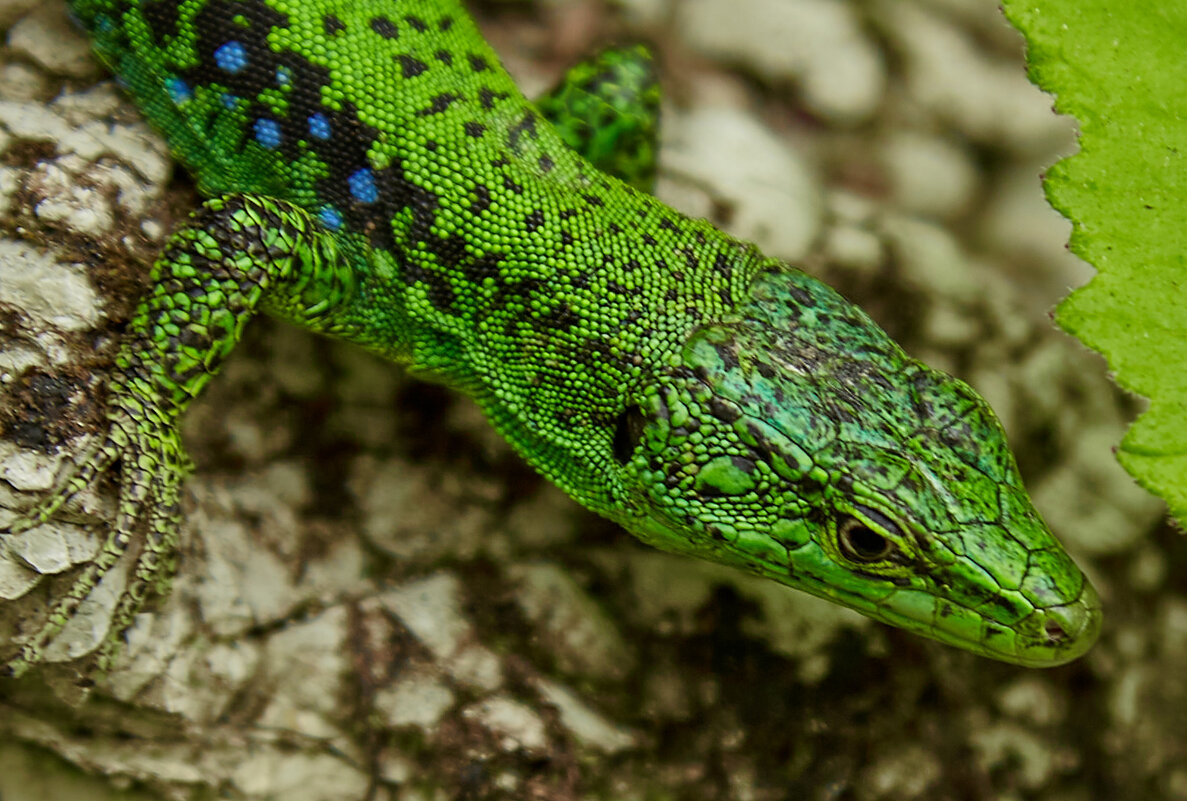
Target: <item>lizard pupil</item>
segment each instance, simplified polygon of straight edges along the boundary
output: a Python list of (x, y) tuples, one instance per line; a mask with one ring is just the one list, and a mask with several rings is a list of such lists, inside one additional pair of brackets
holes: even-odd
[(616, 421), (613, 442), (613, 456), (620, 465), (625, 465), (634, 453), (640, 441), (644, 424), (644, 420), (641, 410), (635, 406), (628, 406), (619, 415)]
[(881, 561), (889, 556), (893, 548), (892, 542), (855, 518), (847, 517), (840, 524), (838, 535), (841, 549), (845, 556), (853, 561), (867, 563)]

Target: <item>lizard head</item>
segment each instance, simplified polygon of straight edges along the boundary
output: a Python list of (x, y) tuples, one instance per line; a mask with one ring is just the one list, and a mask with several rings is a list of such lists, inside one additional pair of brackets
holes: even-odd
[(855, 609), (869, 616), (993, 658), (1030, 666), (1055, 666), (1083, 654), (1098, 636), (1101, 609), (1096, 593), (1030, 504), (999, 422), (984, 401), (965, 383), (908, 358), (865, 314), (823, 284), (799, 272), (783, 270), (758, 277), (751, 299), (734, 320), (702, 327), (683, 345), (661, 380), (644, 384), (616, 426), (615, 453), (640, 513), (623, 523), (652, 545), (729, 563)]

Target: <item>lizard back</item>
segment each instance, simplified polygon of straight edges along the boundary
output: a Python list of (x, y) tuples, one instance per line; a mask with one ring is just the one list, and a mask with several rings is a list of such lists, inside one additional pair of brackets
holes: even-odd
[[(96, 48), (197, 180), (204, 195), (246, 191), (289, 200), (315, 212), (328, 228), (362, 231), (375, 227), (378, 210), (389, 208), (399, 178), (375, 163), (432, 159), (432, 152), (455, 153), (490, 147), (476, 140), (477, 120), (527, 106), (466, 14), (453, 12), (453, 2), (401, 2), (398, 13), (390, 2), (271, 0), (72, 0), (70, 8), (96, 39)], [(433, 135), (408, 136), (409, 130), (430, 131)]]

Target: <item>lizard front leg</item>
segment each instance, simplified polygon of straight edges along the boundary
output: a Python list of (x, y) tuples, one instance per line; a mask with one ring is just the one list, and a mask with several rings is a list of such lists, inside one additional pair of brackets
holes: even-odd
[(654, 186), (657, 160), (661, 93), (652, 55), (644, 45), (607, 48), (573, 66), (554, 89), (533, 101), (543, 116), (552, 124), (566, 144), (600, 169), (650, 194)]
[(139, 547), (128, 583), (115, 609), (105, 655), (111, 654), (110, 644), (131, 621), (148, 592), (165, 593), (174, 571), (180, 516), (180, 484), (191, 468), (178, 433), (178, 418), (210, 381), (239, 340), (248, 321), (261, 310), (301, 321), (309, 327), (322, 330), (336, 305), (352, 293), (351, 269), (340, 253), (339, 242), (301, 207), (254, 195), (232, 194), (207, 201), (170, 240), (152, 269), (152, 292), (139, 305), (116, 359), (108, 390), (107, 431), (64, 472), (48, 496), (0, 533), (12, 536), (47, 521), (60, 507), (118, 463), (120, 471), (117, 514), (100, 550), (7, 663), (7, 672), (17, 677), (43, 658), (44, 651), (98, 583), (138, 541)]

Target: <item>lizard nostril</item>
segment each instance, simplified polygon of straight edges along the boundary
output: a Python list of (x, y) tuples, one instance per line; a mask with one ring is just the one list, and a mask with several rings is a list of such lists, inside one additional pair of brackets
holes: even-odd
[(1060, 643), (1068, 640), (1068, 634), (1064, 627), (1056, 620), (1050, 619), (1044, 623), (1044, 630), (1049, 640), (1055, 643)]

